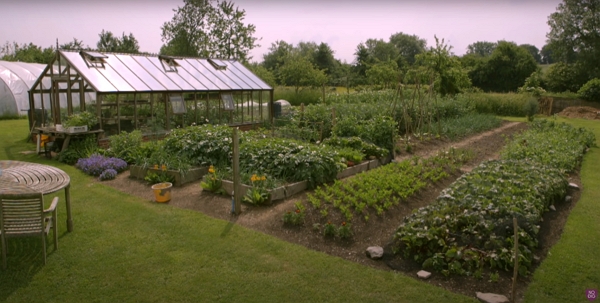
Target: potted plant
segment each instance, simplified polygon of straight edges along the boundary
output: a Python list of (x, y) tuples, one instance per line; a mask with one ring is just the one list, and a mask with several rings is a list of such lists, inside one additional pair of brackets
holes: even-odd
[(70, 116), (66, 119), (62, 126), (70, 133), (75, 132), (84, 132), (92, 129), (92, 127), (98, 123), (96, 115), (92, 113), (88, 112), (80, 112), (82, 113), (77, 113)]

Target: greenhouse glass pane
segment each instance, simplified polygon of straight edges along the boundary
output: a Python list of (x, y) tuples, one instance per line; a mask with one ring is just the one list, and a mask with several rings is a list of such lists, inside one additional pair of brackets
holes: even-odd
[(88, 81), (88, 83), (94, 87), (96, 91), (103, 92), (118, 92), (117, 88), (116, 88), (100, 73), (99, 73), (97, 68), (92, 67), (88, 67), (84, 60), (78, 53), (68, 52), (61, 52), (62, 56), (66, 58), (69, 63)]
[(107, 59), (107, 63), (105, 63), (104, 68), (97, 68), (98, 72), (104, 75), (107, 80), (111, 83), (121, 92), (134, 92), (135, 90), (130, 84), (125, 81), (121, 75), (116, 72), (111, 66), (112, 61), (119, 60), (114, 57)]
[(160, 83), (164, 86), (167, 91), (179, 91), (182, 89), (174, 83), (170, 78), (166, 76), (162, 70), (156, 67), (148, 58), (144, 57), (135, 57), (134, 60), (136, 61), (150, 74)]
[(204, 66), (204, 71), (201, 70), (202, 74), (203, 73), (210, 71), (215, 75), (223, 82), (232, 90), (238, 90), (242, 89), (242, 86), (241, 86), (237, 83), (226, 76), (223, 72), (227, 71), (225, 70), (217, 70), (206, 60), (197, 60), (197, 61), (200, 65)]
[(163, 85), (155, 78), (151, 75), (149, 71), (143, 68), (132, 56), (128, 55), (115, 55), (120, 61), (138, 77), (148, 86), (151, 91), (163, 91), (167, 90), (164, 85)]
[(110, 59), (108, 59), (105, 65), (108, 69), (109, 67), (114, 70), (114, 72), (118, 73), (130, 86), (132, 86), (135, 91), (148, 91), (152, 90), (148, 86), (122, 62), (117, 55), (111, 55)]
[[(185, 81), (182, 77), (178, 75), (178, 72), (165, 72), (163, 67), (158, 57), (145, 57), (154, 67), (156, 71), (152, 73), (158, 80), (164, 83), (169, 79), (173, 83), (177, 86), (169, 90), (182, 90), (191, 91), (195, 89), (194, 87)], [(143, 60), (141, 57), (139, 61)]]
[(232, 62), (232, 66), (237, 69), (240, 73), (242, 73), (252, 80), (253, 82), (257, 84), (258, 88), (256, 89), (268, 89), (268, 90), (272, 89), (272, 88), (248, 69), (239, 62), (235, 61), (237, 62)]
[[(221, 70), (216, 71), (222, 73), (228, 78), (235, 82), (240, 87), (245, 90), (249, 90), (254, 88), (253, 87), (250, 83), (248, 83), (243, 79), (242, 79), (235, 74), (235, 70), (232, 69), (228, 67), (228, 68)], [(212, 60), (214, 61), (218, 64), (223, 65), (228, 65), (229, 62), (225, 62), (221, 60)]]
[[(192, 78), (199, 83), (199, 87), (203, 87), (207, 90), (219, 90), (219, 88), (213, 81), (220, 81), (213, 75), (206, 75), (201, 73), (195, 68), (187, 60), (183, 59), (177, 61), (180, 65), (178, 68), (182, 77), (185, 75), (186, 79), (190, 82)], [(209, 78), (212, 78), (212, 82)], [(184, 71), (182, 74), (182, 69)]]
[[(192, 86), (195, 91), (204, 91), (208, 90), (207, 85), (201, 82), (202, 79), (195, 78), (199, 75), (197, 71), (192, 67), (183, 59), (177, 59), (178, 66), (177, 67), (177, 74), (188, 83)], [(214, 83), (209, 85), (214, 86)], [(209, 81), (204, 80), (205, 83)], [(171, 73), (166, 73), (169, 75)]]
[[(199, 59), (185, 59), (190, 65), (196, 69), (197, 73), (201, 74), (211, 82), (217, 86), (216, 90), (229, 90), (234, 89), (225, 83), (221, 78), (211, 71), (205, 66), (201, 64)], [(210, 68), (214, 70), (211, 65)]]

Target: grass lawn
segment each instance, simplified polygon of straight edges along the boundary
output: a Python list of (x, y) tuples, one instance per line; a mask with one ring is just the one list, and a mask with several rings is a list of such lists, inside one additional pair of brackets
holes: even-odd
[(200, 213), (151, 202), (113, 190), (74, 168), (36, 155), (24, 155), (19, 152), (34, 149), (34, 144), (24, 142), (28, 132), (26, 120), (0, 120), (0, 160), (8, 159), (35, 162), (56, 166), (66, 171), (71, 177), (74, 232), (66, 233), (65, 218), (64, 193), (59, 191), (59, 249), (55, 252), (51, 247), (47, 266), (42, 265), (41, 246), (38, 239), (8, 239), (8, 269), (0, 272), (0, 302), (275, 302), (477, 302), (474, 298), (457, 295), (400, 274), (377, 270), (314, 251), (238, 226), (227, 221), (213, 219)]

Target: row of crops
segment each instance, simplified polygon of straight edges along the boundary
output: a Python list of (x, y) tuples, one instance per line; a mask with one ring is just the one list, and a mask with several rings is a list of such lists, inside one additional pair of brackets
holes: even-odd
[(434, 203), (416, 210), (404, 219), (394, 236), (395, 253), (419, 262), (426, 268), (431, 268), (446, 274), (474, 275), (479, 277), (484, 268), (509, 270), (513, 263), (513, 217), (518, 219), (519, 247), (519, 272), (525, 276), (532, 266), (533, 252), (538, 245), (537, 236), (543, 213), (548, 210), (550, 205), (564, 201), (568, 184), (566, 175), (578, 168), (584, 153), (591, 146), (595, 145), (594, 135), (587, 130), (548, 120), (539, 120), (532, 123), (528, 131), (515, 137), (502, 151), (500, 160), (488, 161), (461, 177), (441, 193)]

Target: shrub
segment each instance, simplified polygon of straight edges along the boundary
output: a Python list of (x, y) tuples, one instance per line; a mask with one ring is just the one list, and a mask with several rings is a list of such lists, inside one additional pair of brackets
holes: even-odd
[(155, 173), (156, 172), (148, 171), (144, 179), (146, 181), (151, 185), (162, 183), (166, 182), (173, 183), (175, 182), (175, 178), (171, 175), (170, 175), (163, 171)]
[(578, 94), (579, 97), (584, 100), (596, 102), (600, 102), (600, 80), (599, 78), (595, 78), (591, 80), (590, 80), (579, 89)]
[(104, 172), (109, 169), (113, 169), (117, 172), (123, 172), (127, 167), (127, 163), (123, 160), (118, 158), (110, 157), (106, 157), (98, 154), (94, 154), (88, 158), (83, 158), (79, 159), (75, 165), (78, 168), (88, 175), (96, 176), (100, 176)]
[(299, 202), (295, 202), (296, 207), (295, 211), (288, 211), (285, 213), (283, 218), (284, 224), (293, 225), (301, 225), (304, 223), (305, 213), (305, 209), (303, 205)]
[(215, 193), (221, 191), (222, 187), (222, 179), (219, 174), (218, 176), (216, 171), (221, 171), (216, 169), (211, 165), (208, 170), (208, 173), (204, 175), (202, 180), (200, 184), (204, 191), (205, 190)]
[(110, 147), (107, 151), (107, 153), (114, 157), (117, 157), (122, 159), (128, 163), (133, 163), (140, 157), (143, 152), (142, 147), (142, 134), (140, 130), (135, 130), (128, 133), (123, 131), (121, 134), (115, 135), (109, 137)]
[(460, 99), (467, 99), (474, 103), (475, 112), (481, 113), (492, 114), (502, 116), (523, 117), (527, 116), (524, 110), (524, 105), (529, 101), (530, 96), (526, 94), (522, 94), (508, 93), (504, 94), (498, 93), (473, 93), (469, 94), (463, 94), (457, 97)]
[(361, 151), (366, 157), (370, 157), (383, 158), (388, 155), (388, 151), (375, 145), (376, 144), (366, 142), (359, 137), (342, 137), (334, 136), (323, 140), (322, 144), (340, 148), (350, 148)]
[(351, 238), (353, 234), (352, 232), (351, 225), (350, 223), (342, 222), (342, 223), (338, 229), (337, 233), (339, 237), (343, 239), (347, 239)]
[(335, 237), (337, 234), (337, 229), (335, 225), (330, 222), (327, 222), (324, 226), (324, 231), (323, 229), (324, 236), (329, 237)]
[(81, 139), (75, 139), (71, 140), (69, 146), (66, 150), (62, 150), (59, 154), (58, 161), (64, 163), (71, 165), (75, 164), (79, 159), (89, 157), (100, 152), (100, 148), (99, 148), (94, 134), (83, 136), (85, 137)]

